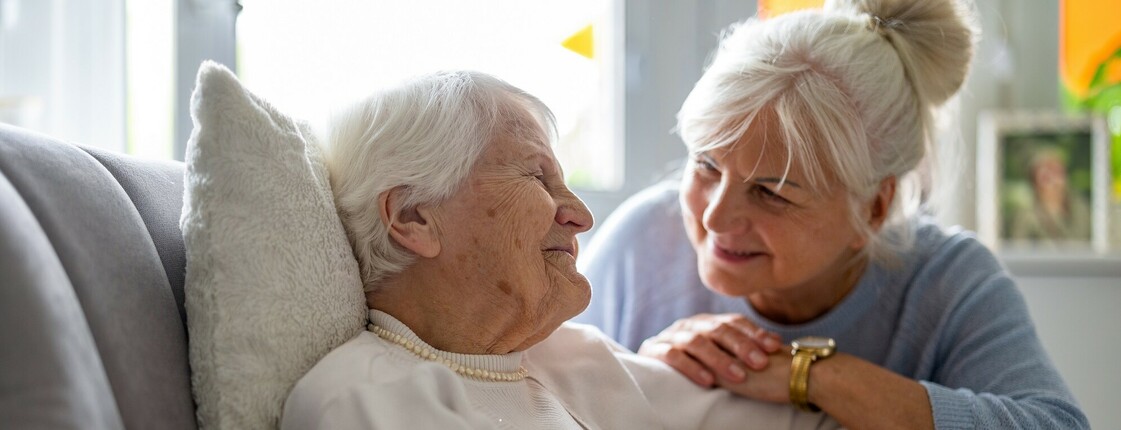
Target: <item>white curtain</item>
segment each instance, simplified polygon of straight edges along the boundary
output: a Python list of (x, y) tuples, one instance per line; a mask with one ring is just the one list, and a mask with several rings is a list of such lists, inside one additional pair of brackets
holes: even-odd
[(59, 138), (114, 150), (123, 150), (125, 143), (124, 0), (0, 0), (0, 121), (33, 129)]

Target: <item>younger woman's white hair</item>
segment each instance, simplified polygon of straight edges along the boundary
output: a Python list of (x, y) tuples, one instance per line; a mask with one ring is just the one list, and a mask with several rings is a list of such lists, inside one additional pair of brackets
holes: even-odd
[[(539, 133), (551, 143), (556, 140), (555, 121), (552, 113), (539, 99), (493, 76), (474, 71), (451, 71), (419, 76), (371, 96), (353, 106), (333, 121), (325, 155), (337, 209), (360, 266), (365, 291), (370, 292), (384, 279), (407, 268), (415, 259), (415, 255), (394, 242), (379, 215), (379, 195), (396, 187), (403, 191), (402, 206), (409, 207), (442, 202), (456, 193), (473, 168), (480, 155), (493, 140), (505, 133)], [(526, 117), (540, 127), (535, 130), (523, 130)]]
[[(732, 27), (723, 38), (707, 70), (687, 98), (678, 114), (678, 131), (692, 154), (733, 145), (753, 126), (766, 126), (764, 118), (776, 120), (789, 163), (803, 165), (811, 188), (824, 193), (832, 186), (826, 178), (835, 179), (849, 195), (851, 222), (869, 240), (865, 250), (874, 260), (886, 262), (913, 242), (906, 220), (917, 212), (931, 182), (935, 110), (959, 90), (967, 74), (977, 33), (967, 8), (954, 0), (827, 0), (824, 9), (790, 13), (766, 20), (750, 19)], [(885, 227), (876, 232), (857, 214), (877, 192), (882, 179), (897, 177), (897, 188)]]

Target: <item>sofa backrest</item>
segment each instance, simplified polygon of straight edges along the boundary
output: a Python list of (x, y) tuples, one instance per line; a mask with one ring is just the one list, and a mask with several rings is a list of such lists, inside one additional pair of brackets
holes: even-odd
[(0, 421), (8, 428), (197, 428), (191, 394), (183, 294), (184, 250), (178, 222), (182, 207), (183, 163), (150, 161), (70, 144), (0, 123), (0, 359)]

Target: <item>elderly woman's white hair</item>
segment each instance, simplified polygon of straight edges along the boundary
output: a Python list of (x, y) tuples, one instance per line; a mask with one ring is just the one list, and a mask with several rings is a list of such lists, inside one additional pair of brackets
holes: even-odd
[(881, 0), (828, 0), (823, 10), (795, 12), (763, 21), (752, 19), (732, 27), (723, 39), (717, 53), (678, 114), (678, 131), (692, 153), (733, 145), (762, 114), (776, 118), (786, 147), (787, 161), (805, 166), (811, 188), (822, 192), (829, 189), (826, 179), (830, 173), (849, 192), (852, 222), (869, 240), (865, 250), (874, 260), (887, 261), (895, 250), (909, 246), (910, 232), (894, 235), (874, 231), (855, 214), (877, 193), (882, 179), (895, 176), (899, 181), (887, 224), (906, 229), (904, 219), (915, 213), (931, 179), (920, 177), (932, 170), (930, 165), (917, 169), (932, 152), (934, 110), (957, 92), (966, 77), (976, 34), (963, 5), (951, 0), (913, 1)]
[[(394, 243), (380, 217), (378, 207), (381, 193), (400, 186), (404, 192), (403, 207), (438, 203), (452, 196), (468, 176), (479, 156), (491, 141), (505, 133), (544, 133), (549, 142), (555, 142), (555, 120), (550, 110), (537, 98), (495, 77), (477, 72), (442, 72), (413, 78), (394, 88), (375, 94), (352, 107), (334, 121), (325, 155), (338, 211), (359, 263), (366, 292), (372, 290), (379, 281), (408, 267), (414, 260), (414, 255)], [(526, 130), (526, 118), (540, 128)]]

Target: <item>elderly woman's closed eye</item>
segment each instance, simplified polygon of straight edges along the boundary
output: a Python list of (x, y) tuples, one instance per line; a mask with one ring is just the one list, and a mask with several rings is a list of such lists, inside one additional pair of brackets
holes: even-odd
[(327, 156), (337, 206), (362, 271), (370, 317), (369, 329), (327, 355), (295, 386), (286, 404), (282, 428), (810, 428), (835, 426), (831, 420), (783, 406), (750, 401), (724, 390), (701, 389), (662, 363), (634, 355), (590, 327), (564, 323), (586, 307), (591, 296), (588, 281), (576, 270), (577, 234), (589, 230), (594, 222), (586, 206), (566, 186), (561, 168), (550, 146), (555, 137), (552, 114), (538, 99), (495, 78), (476, 72), (451, 72), (422, 76), (365, 100), (342, 118), (334, 128)]

